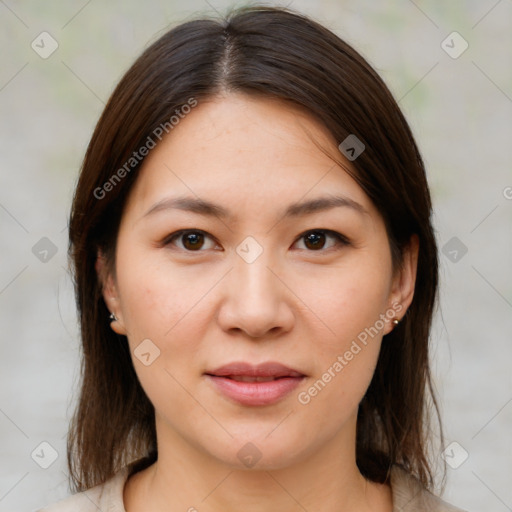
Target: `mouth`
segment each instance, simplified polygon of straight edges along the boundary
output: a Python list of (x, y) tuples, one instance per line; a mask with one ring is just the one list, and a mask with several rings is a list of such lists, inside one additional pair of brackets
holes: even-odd
[(288, 377), (302, 377), (306, 375), (297, 370), (277, 362), (268, 362), (257, 365), (253, 365), (247, 362), (233, 362), (222, 366), (214, 370), (205, 372), (208, 375), (220, 377), (227, 377), (235, 379), (242, 378), (265, 379), (276, 379)]
[[(275, 377), (254, 377), (243, 375), (233, 375), (229, 376), (223, 376), (224, 378), (228, 378), (235, 381), (242, 382), (269, 382), (274, 381), (279, 379), (288, 378), (287, 376)], [(218, 376), (216, 375), (211, 375), (214, 376)]]
[(306, 375), (299, 371), (275, 362), (266, 363), (256, 366), (243, 362), (235, 362), (205, 373), (206, 378), (212, 383), (216, 391), (226, 398), (239, 404), (249, 406), (259, 406), (273, 404), (283, 399), (300, 384)]

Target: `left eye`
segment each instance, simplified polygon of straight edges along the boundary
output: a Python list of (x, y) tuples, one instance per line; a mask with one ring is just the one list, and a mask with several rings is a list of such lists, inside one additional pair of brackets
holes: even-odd
[[(338, 245), (349, 245), (348, 239), (339, 233), (329, 230), (310, 230), (298, 236), (297, 242), (304, 239), (306, 248), (315, 251), (326, 249), (325, 245), (328, 238), (334, 239), (334, 243), (331, 247)], [(202, 249), (212, 249), (215, 245), (205, 248), (204, 243), (205, 239), (210, 239), (213, 243), (213, 239), (205, 232), (201, 230), (183, 230), (170, 235), (163, 244), (167, 245), (172, 244), (176, 239), (182, 241), (182, 245), (178, 247), (189, 252), (198, 252)]]
[(299, 237), (298, 241), (305, 240), (305, 244), (308, 249), (312, 249), (314, 251), (318, 251), (326, 248), (325, 247), (326, 239), (329, 238), (334, 239), (334, 243), (331, 247), (338, 245), (348, 245), (349, 243), (348, 239), (344, 236), (334, 231), (328, 230), (311, 230), (304, 233)]

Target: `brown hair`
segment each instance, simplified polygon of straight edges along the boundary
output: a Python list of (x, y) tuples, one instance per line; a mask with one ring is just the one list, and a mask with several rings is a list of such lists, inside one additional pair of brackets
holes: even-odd
[[(400, 464), (431, 490), (435, 481), (427, 449), (433, 437), (429, 430), (431, 412), (437, 416), (441, 442), (442, 430), (429, 367), (429, 333), (437, 296), (438, 276), (437, 248), (431, 221), (431, 202), (423, 162), (406, 120), (385, 84), (361, 55), (327, 28), (290, 9), (253, 6), (232, 11), (223, 19), (202, 19), (186, 22), (167, 32), (142, 53), (115, 88), (97, 124), (84, 159), (71, 210), (69, 230), (69, 256), (72, 264), (82, 339), (81, 391), (68, 436), (68, 462), (72, 490), (81, 491), (108, 480), (122, 465), (147, 455), (148, 464), (157, 459), (157, 448), (153, 406), (140, 385), (132, 364), (126, 337), (115, 334), (109, 327), (109, 313), (103, 300), (95, 264), (98, 249), (104, 253), (108, 266), (115, 274), (115, 252), (117, 232), (123, 209), (143, 159), (128, 168), (125, 164), (159, 127), (188, 102), (203, 100), (224, 91), (236, 91), (292, 102), (320, 120), (339, 143), (352, 133), (365, 144), (365, 150), (353, 163), (353, 176), (378, 209), (385, 222), (395, 269), (400, 266), (402, 251), (413, 233), (418, 235), (420, 246), (414, 299), (402, 322), (384, 338), (374, 376), (358, 409), (356, 459), (362, 475), (376, 482), (386, 482), (391, 464)], [(115, 172), (123, 168), (122, 179), (112, 182)]]

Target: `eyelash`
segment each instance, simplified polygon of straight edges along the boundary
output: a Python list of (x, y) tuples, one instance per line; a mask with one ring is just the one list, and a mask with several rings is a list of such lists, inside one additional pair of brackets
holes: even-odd
[[(304, 249), (305, 251), (313, 253), (318, 252), (322, 253), (334, 249), (335, 251), (337, 246), (346, 246), (350, 245), (350, 240), (345, 236), (335, 231), (327, 229), (310, 229), (298, 236), (294, 243), (304, 238), (307, 234), (314, 233), (323, 233), (336, 239), (336, 246), (331, 248), (325, 249), (312, 250)], [(171, 234), (164, 239), (163, 244), (165, 246), (171, 245), (174, 240), (186, 234), (195, 233), (200, 233), (213, 240), (215, 239), (205, 231), (198, 229), (187, 229), (185, 230), (180, 230)], [(201, 249), (194, 251), (183, 248), (176, 248), (188, 253), (198, 253), (206, 251)]]

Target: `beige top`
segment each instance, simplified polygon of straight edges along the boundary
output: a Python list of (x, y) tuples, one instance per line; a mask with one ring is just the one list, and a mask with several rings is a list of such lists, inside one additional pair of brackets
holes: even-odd
[[(124, 467), (109, 480), (86, 491), (75, 494), (36, 512), (125, 512), (123, 497), (124, 486), (132, 472), (134, 463), (130, 463)], [(424, 489), (418, 480), (411, 476), (398, 466), (392, 466), (390, 482), (392, 491), (393, 507), (393, 512), (467, 512), (450, 505), (435, 496)]]

